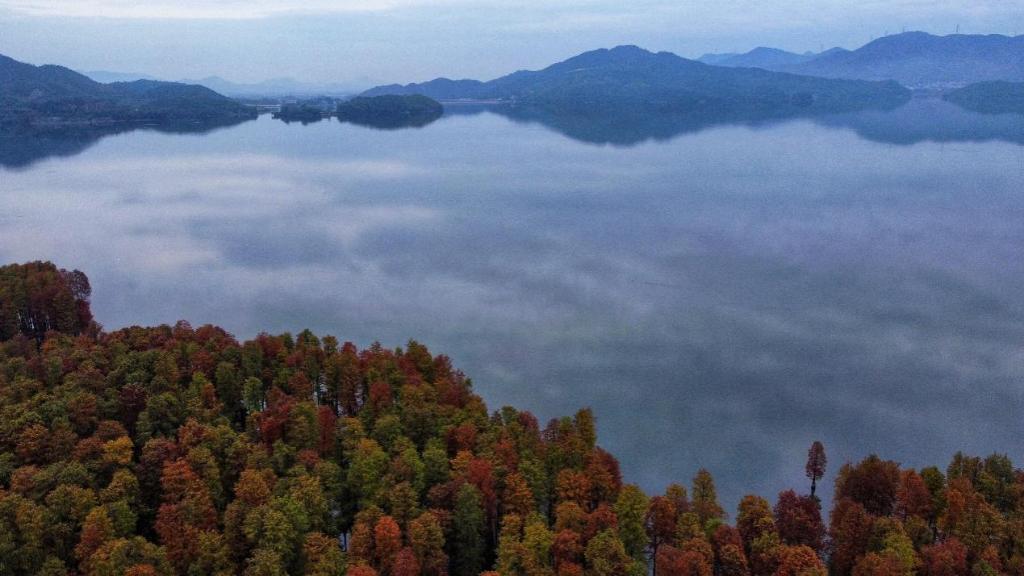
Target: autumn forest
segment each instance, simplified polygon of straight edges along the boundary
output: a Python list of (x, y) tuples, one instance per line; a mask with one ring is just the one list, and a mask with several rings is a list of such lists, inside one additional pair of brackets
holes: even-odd
[[(215, 326), (132, 327), (106, 332), (92, 318), (88, 277), (44, 262), (0, 267), (0, 575), (280, 575), (417, 576), (645, 576), (975, 575), (1024, 574), (1024, 475), (1007, 457), (955, 455), (948, 466), (911, 469), (871, 454), (858, 463), (828, 463), (825, 447), (815, 441), (808, 450), (806, 484), (770, 497), (747, 495), (734, 512), (721, 508), (711, 472), (701, 469), (687, 485), (673, 484), (660, 495), (648, 495), (622, 477), (615, 457), (597, 445), (596, 415), (587, 409), (542, 425), (532, 414), (507, 407), (491, 412), (449, 359), (412, 340), (402, 349), (365, 348), (313, 333), (262, 335), (243, 343)], [(831, 510), (823, 510), (818, 493), (834, 489)], [(834, 487), (821, 483), (828, 472)]]

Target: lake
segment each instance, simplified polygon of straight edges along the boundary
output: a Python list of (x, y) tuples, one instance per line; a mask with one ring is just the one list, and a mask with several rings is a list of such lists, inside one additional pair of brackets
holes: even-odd
[(376, 340), (394, 348), (416, 338), (463, 369), (492, 409), (511, 404), (548, 419), (590, 405), (597, 415), (600, 442), (620, 459), (626, 478), (653, 492), (708, 467), (732, 518), (741, 494), (754, 491), (770, 498), (787, 486), (807, 490), (803, 467), (811, 441), (823, 440), (830, 460), (824, 495), (842, 462), (875, 452), (909, 466), (946, 465), (955, 451), (1007, 453), (1019, 463), (1024, 457), (1024, 156), (1024, 117), (973, 115), (937, 100), (914, 100), (901, 110), (790, 120), (588, 119), (458, 108), (426, 128), (382, 131), (334, 122), (287, 124), (268, 118), (198, 134), (139, 131), (116, 134), (0, 138), (0, 263), (45, 259), (87, 272), (93, 284), (93, 312), (106, 329), (188, 321), (221, 325), (240, 338), (307, 328), (366, 346)]

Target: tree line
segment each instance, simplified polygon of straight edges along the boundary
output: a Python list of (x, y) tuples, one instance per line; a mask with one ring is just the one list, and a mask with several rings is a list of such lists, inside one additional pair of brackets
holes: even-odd
[(807, 455), (807, 492), (786, 489), (771, 502), (757, 495), (744, 496), (732, 521), (718, 501), (713, 475), (701, 469), (687, 486), (675, 484), (653, 497), (623, 480), (616, 458), (598, 446), (594, 415), (588, 409), (541, 425), (532, 414), (509, 407), (490, 412), (467, 376), (414, 340), (397, 350), (375, 344), (365, 349), (307, 331), (238, 341), (221, 328), (186, 324), (104, 331), (91, 319), (88, 278), (45, 262), (0, 267), (0, 575), (179, 576), (217, 575), (478, 576), (664, 576), (957, 575), (1024, 574), (1024, 474), (1005, 456), (973, 457), (957, 453), (947, 468), (910, 469), (875, 456), (843, 465), (836, 474), (833, 504), (826, 523), (816, 491), (828, 465), (824, 447), (814, 442)]

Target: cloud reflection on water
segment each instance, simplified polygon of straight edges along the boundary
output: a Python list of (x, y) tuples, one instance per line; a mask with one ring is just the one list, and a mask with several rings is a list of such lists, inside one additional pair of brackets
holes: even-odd
[(4, 174), (0, 261), (48, 259), (87, 271), (93, 281), (97, 317), (109, 327), (187, 320), (222, 324), (240, 337), (308, 327), (365, 345), (377, 339), (392, 347), (415, 337), (465, 368), (491, 406), (518, 405), (550, 418), (589, 404), (598, 414), (601, 441), (622, 459), (626, 475), (654, 491), (703, 467), (711, 469), (731, 510), (744, 490), (770, 495), (788, 485), (804, 486), (802, 462), (812, 439), (824, 440), (833, 465), (876, 451), (911, 465), (944, 464), (955, 450), (1008, 452), (1019, 460), (1024, 366), (1024, 265), (1017, 254), (1024, 244), (1021, 147), (1001, 142), (889, 146), (807, 120), (760, 127), (716, 126), (666, 142), (622, 148), (583, 145), (552, 132), (486, 114), (449, 118), (422, 131), (389, 133), (325, 124), (291, 128), (265, 119), (198, 138), (139, 133), (104, 140), (84, 154)]

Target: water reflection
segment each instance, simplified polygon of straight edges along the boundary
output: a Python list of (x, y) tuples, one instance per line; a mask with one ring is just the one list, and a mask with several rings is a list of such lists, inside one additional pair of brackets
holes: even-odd
[(647, 142), (665, 142), (684, 135), (726, 125), (766, 127), (789, 121), (811, 120), (824, 126), (853, 129), (862, 137), (878, 142), (904, 145), (925, 142), (964, 142), (1001, 141), (1024, 144), (1024, 115), (1014, 114), (992, 115), (969, 111), (938, 98), (920, 97), (894, 109), (831, 114), (797, 115), (759, 114), (748, 111), (725, 114), (652, 114), (634, 110), (622, 110), (612, 114), (565, 114), (539, 108), (508, 106), (449, 105), (445, 113), (450, 116), (495, 113), (519, 123), (541, 125), (580, 142), (621, 146), (633, 146)]
[(7, 127), (0, 127), (0, 167), (13, 169), (26, 168), (41, 160), (78, 155), (103, 138), (137, 130), (150, 131), (172, 134), (206, 134), (215, 130), (236, 125), (248, 120), (240, 119), (233, 119), (227, 121), (173, 124), (140, 127), (114, 126), (73, 126), (53, 128)]
[(380, 130), (399, 130), (425, 127), (440, 119), (440, 115), (417, 116), (411, 117), (386, 117), (362, 119), (349, 119), (339, 120), (323, 115), (302, 117), (297, 115), (292, 116), (276, 114), (272, 117), (287, 124), (298, 123), (304, 126), (317, 123), (323, 121), (328, 123), (335, 122)]
[(581, 145), (536, 123), (520, 124), (490, 113), (451, 116), (425, 130), (385, 132), (332, 123), (290, 126), (266, 118), (194, 139), (143, 131), (103, 141), (80, 156), (4, 175), (0, 203), (0, 262), (48, 259), (88, 272), (93, 281), (96, 316), (109, 327), (189, 320), (221, 324), (241, 337), (308, 327), (365, 345), (377, 339), (396, 347), (412, 336), (453, 357), (493, 407), (511, 403), (550, 418), (589, 404), (598, 414), (602, 443), (621, 457), (626, 476), (655, 491), (706, 466), (716, 475), (724, 501), (732, 509), (745, 490), (770, 495), (787, 485), (804, 486), (803, 461), (811, 440), (824, 440), (833, 466), (826, 483), (842, 461), (876, 451), (911, 465), (944, 464), (955, 450), (1004, 451), (1021, 461), (1024, 355), (1024, 262), (1018, 256), (1024, 244), (1021, 147), (996, 140), (951, 147), (929, 142), (894, 148), (812, 119), (759, 126), (713, 126), (664, 142), (621, 147)]
[[(475, 110), (492, 112), (506, 117), (518, 123), (529, 124), (534, 122), (578, 141), (593, 144), (608, 144), (628, 147), (647, 142), (664, 142), (688, 134), (697, 133), (716, 126), (731, 125), (758, 127), (802, 118), (791, 114), (759, 114), (751, 112), (682, 114), (653, 114), (640, 110), (622, 110), (614, 113), (586, 114), (558, 113), (547, 109), (516, 106), (494, 106)], [(468, 112), (474, 108), (469, 108), (462, 113)]]
[[(249, 120), (233, 120), (225, 122), (136, 127), (114, 126), (79, 126), (49, 129), (0, 128), (0, 168), (17, 169), (27, 168), (38, 162), (48, 159), (73, 156), (81, 153), (104, 138), (136, 131), (153, 131), (170, 134), (188, 134), (203, 135), (222, 128), (233, 126)], [(398, 130), (423, 128), (438, 120), (438, 116), (424, 116), (404, 118), (384, 118), (369, 120), (347, 120), (343, 122), (320, 116), (314, 118), (274, 117), (284, 123), (306, 126), (320, 122), (347, 124), (380, 130)]]
[(424, 128), (437, 121), (442, 117), (442, 113), (427, 113), (407, 116), (403, 115), (398, 115), (358, 118), (347, 118), (339, 122), (380, 130), (398, 130)]
[(1024, 114), (985, 114), (971, 111), (937, 98), (919, 98), (892, 112), (867, 111), (855, 114), (844, 114), (819, 118), (815, 120), (824, 126), (852, 128), (862, 137), (879, 142), (907, 145), (923, 142), (939, 142), (948, 143), (998, 141), (1024, 144)]
[[(626, 110), (613, 114), (592, 115), (555, 113), (544, 109), (518, 106), (494, 105), (450, 104), (445, 107), (445, 118), (491, 113), (505, 117), (517, 123), (540, 125), (580, 142), (628, 147), (648, 142), (665, 142), (684, 135), (722, 126), (770, 127), (788, 121), (811, 120), (827, 127), (854, 129), (861, 137), (878, 142), (904, 145), (925, 142), (969, 142), (1000, 141), (1024, 144), (1024, 114), (987, 115), (969, 111), (937, 98), (918, 98), (894, 110), (880, 110), (801, 117), (797, 116), (761, 115), (749, 112), (725, 114), (652, 114)], [(76, 127), (54, 130), (0, 130), (0, 167), (15, 169), (28, 167), (46, 158), (71, 156), (81, 153), (104, 137), (125, 133), (134, 129), (121, 127)], [(305, 126), (323, 121), (383, 130), (398, 130), (427, 127), (439, 119), (433, 116), (369, 121), (339, 121), (329, 118), (294, 118), (281, 116), (280, 121)], [(203, 134), (241, 122), (234, 121), (224, 124), (195, 124), (142, 128), (166, 133)]]

